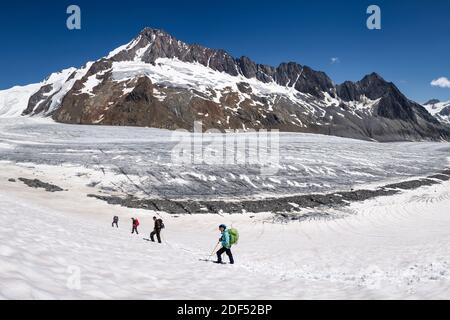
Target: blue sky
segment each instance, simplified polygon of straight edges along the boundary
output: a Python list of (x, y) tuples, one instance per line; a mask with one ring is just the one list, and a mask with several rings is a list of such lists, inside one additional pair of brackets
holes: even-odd
[[(448, 34), (450, 29), (450, 0), (416, 0), (367, 1), (363, 0), (295, 1), (280, 0), (276, 1), (210, 1), (202, 0), (180, 1), (142, 1), (136, 0), (120, 1), (84, 0), (60, 1), (41, 0), (37, 1), (3, 2), (0, 6), (0, 89), (41, 81), (52, 72), (71, 66), (79, 67), (88, 61), (100, 58), (116, 47), (128, 42), (145, 26), (161, 28), (187, 43), (197, 43), (214, 48), (223, 48), (235, 56), (245, 55), (260, 63), (275, 65), (285, 61), (294, 61), (326, 72), (337, 84), (346, 80), (359, 80), (366, 74), (374, 71), (379, 73), (386, 79), (395, 83), (409, 98), (422, 102), (431, 98), (450, 100), (450, 88), (432, 87), (430, 81), (442, 77), (450, 78), (450, 43)], [(66, 28), (66, 8), (71, 4), (80, 5), (82, 13), (82, 30), (71, 31)], [(380, 5), (382, 12), (382, 30), (367, 30), (366, 25), (366, 8), (372, 4)], [(332, 58), (339, 59), (332, 64)]]

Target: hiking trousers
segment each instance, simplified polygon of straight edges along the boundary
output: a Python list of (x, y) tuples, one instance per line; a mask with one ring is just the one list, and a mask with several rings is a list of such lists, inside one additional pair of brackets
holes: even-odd
[(139, 234), (136, 226), (133, 226), (132, 229), (132, 235), (135, 231), (137, 235), (138, 234)]
[(151, 241), (154, 241), (154, 236), (156, 235), (158, 242), (161, 243), (161, 239), (160, 235), (161, 231), (160, 229), (155, 229), (150, 235)]
[(222, 247), (221, 249), (217, 251), (217, 258), (219, 263), (222, 263), (222, 254), (225, 253), (226, 253), (229, 258), (230, 264), (234, 264), (234, 261), (232, 253), (230, 248), (228, 248)]

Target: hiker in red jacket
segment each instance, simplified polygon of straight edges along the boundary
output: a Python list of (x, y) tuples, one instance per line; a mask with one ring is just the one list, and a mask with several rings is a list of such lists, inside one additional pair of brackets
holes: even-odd
[(138, 235), (139, 234), (138, 231), (137, 227), (139, 226), (139, 222), (137, 218), (131, 218), (132, 220), (132, 233), (133, 235), (135, 231)]

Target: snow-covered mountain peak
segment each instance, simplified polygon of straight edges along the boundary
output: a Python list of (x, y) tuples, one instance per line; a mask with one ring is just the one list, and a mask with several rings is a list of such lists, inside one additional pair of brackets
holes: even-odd
[(162, 40), (166, 40), (170, 42), (170, 40), (175, 40), (175, 39), (172, 35), (165, 31), (161, 29), (157, 29), (149, 27), (145, 27), (138, 35), (138, 37), (140, 36), (148, 38), (148, 40), (153, 41), (157, 39), (155, 38), (161, 38)]
[(432, 105), (437, 104), (441, 102), (439, 99), (432, 99), (424, 103), (424, 105)]
[(114, 61), (144, 61), (148, 63), (153, 63), (158, 58), (177, 58), (182, 59), (185, 51), (189, 50), (190, 46), (183, 42), (176, 39), (171, 35), (164, 31), (159, 29), (148, 28), (144, 28), (135, 38), (128, 43), (113, 50), (106, 57), (106, 59), (110, 59)]

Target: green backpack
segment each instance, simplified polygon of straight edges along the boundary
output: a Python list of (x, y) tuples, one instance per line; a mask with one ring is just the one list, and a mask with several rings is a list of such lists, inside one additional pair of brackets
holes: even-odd
[(230, 239), (230, 245), (232, 245), (237, 244), (237, 243), (239, 239), (239, 234), (238, 230), (234, 228), (230, 228), (228, 231)]

